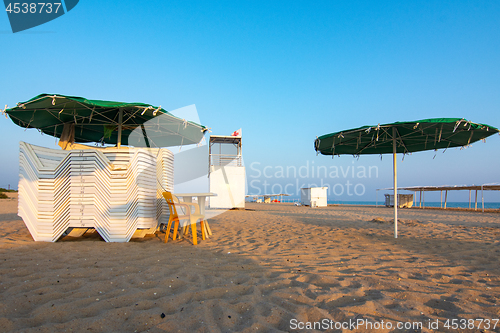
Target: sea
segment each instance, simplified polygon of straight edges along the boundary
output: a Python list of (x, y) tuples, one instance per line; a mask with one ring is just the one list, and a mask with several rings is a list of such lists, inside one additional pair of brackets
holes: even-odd
[[(376, 201), (328, 201), (328, 204), (356, 205), (371, 205), (375, 206), (377, 203)], [(447, 202), (447, 208), (469, 208), (469, 202)], [(500, 202), (484, 202), (484, 209), (500, 209)], [(441, 202), (429, 202), (425, 201), (425, 207), (444, 207), (444, 201), (441, 205)], [(478, 201), (477, 206), (478, 210), (482, 208), (482, 203)], [(378, 201), (378, 206), (383, 206), (385, 201)], [(471, 203), (471, 208), (475, 207), (474, 200)], [(417, 207), (419, 204), (417, 200)]]

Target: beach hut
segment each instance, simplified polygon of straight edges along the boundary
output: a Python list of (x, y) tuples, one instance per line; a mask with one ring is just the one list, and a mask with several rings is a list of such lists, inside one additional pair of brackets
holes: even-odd
[(393, 154), (393, 185), (395, 202), (394, 203), (394, 234), (396, 239), (398, 226), (397, 211), (398, 207), (397, 198), (397, 168), (396, 153), (406, 154), (414, 152), (430, 150), (445, 149), (452, 147), (462, 147), (500, 132), (497, 128), (483, 124), (474, 123), (462, 118), (436, 118), (405, 122), (398, 122), (373, 126), (367, 126), (336, 132), (318, 137), (314, 143), (315, 150), (323, 155), (339, 155), (346, 154), (356, 156), (363, 154)]
[(327, 191), (328, 187), (312, 187), (310, 188), (301, 188), (301, 197), (300, 201), (302, 205), (313, 207), (327, 207)]
[[(398, 204), (398, 208), (411, 208), (413, 205), (413, 194), (398, 194), (398, 201), (397, 199)], [(394, 207), (394, 195), (389, 194), (385, 194), (385, 206), (388, 207)]]

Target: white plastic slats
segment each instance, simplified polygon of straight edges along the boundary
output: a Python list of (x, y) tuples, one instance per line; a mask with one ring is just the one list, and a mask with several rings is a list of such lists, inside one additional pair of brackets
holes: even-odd
[(40, 147), (20, 142), (20, 170), (18, 215), (22, 217), (31, 234), (36, 241), (56, 241), (69, 228), (93, 228), (108, 242), (127, 242), (134, 234), (139, 235), (154, 232), (158, 224), (168, 222), (168, 208), (162, 196), (164, 190), (173, 191), (173, 155), (169, 150), (132, 148), (127, 149), (81, 150), (63, 151)]

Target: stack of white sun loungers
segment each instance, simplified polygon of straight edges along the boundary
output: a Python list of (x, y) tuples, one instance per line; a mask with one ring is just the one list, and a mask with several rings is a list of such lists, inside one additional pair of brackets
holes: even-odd
[(168, 149), (118, 148), (74, 150), (57, 150), (31, 145), (20, 141), (20, 170), (18, 215), (22, 217), (35, 241), (57, 241), (66, 231), (94, 229), (108, 242), (128, 242), (133, 235), (140, 237), (155, 232), (158, 224), (168, 222), (168, 208), (161, 194), (164, 190), (173, 191), (173, 155)]

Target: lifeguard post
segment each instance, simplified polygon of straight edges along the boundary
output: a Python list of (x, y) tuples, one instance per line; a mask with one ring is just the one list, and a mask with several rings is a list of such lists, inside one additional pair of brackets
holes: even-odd
[(227, 209), (236, 208), (245, 208), (245, 168), (242, 163), (242, 140), (241, 136), (221, 136), (211, 135), (209, 142), (209, 191), (218, 195), (210, 198), (210, 208), (223, 208)]

